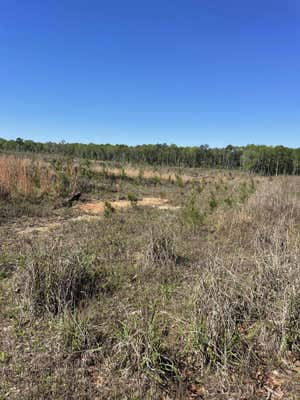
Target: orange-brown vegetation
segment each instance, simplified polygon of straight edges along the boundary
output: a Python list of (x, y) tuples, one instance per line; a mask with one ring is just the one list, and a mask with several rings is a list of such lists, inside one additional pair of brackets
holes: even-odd
[(0, 192), (12, 195), (20, 195), (29, 196), (36, 192), (41, 195), (50, 191), (53, 186), (53, 174), (47, 164), (42, 161), (31, 161), (30, 159), (11, 155), (0, 156)]

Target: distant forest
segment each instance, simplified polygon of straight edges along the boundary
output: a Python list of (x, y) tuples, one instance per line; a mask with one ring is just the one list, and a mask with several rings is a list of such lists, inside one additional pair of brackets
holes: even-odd
[(140, 163), (154, 165), (186, 167), (196, 167), (215, 168), (238, 169), (265, 175), (274, 175), (285, 174), (300, 175), (300, 148), (294, 149), (281, 146), (248, 145), (244, 147), (240, 147), (229, 145), (223, 148), (211, 148), (207, 145), (203, 145), (190, 147), (181, 147), (176, 145), (158, 144), (139, 145), (135, 146), (103, 144), (91, 144), (69, 143), (62, 142), (58, 143), (51, 142), (43, 143), (26, 140), (19, 138), (15, 140), (6, 140), (0, 138), (0, 152), (22, 152), (55, 154), (69, 157), (84, 158), (106, 161)]

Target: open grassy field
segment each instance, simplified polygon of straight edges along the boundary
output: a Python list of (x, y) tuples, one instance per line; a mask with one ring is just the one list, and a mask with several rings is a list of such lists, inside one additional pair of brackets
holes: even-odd
[[(265, 177), (234, 171), (196, 169), (152, 168), (56, 158), (22, 158), (12, 155), (1, 155), (0, 163), (0, 399), (121, 399), (140, 400), (144, 399), (297, 400), (300, 396), (300, 177), (281, 176)], [(81, 192), (80, 201), (67, 202), (74, 192)]]

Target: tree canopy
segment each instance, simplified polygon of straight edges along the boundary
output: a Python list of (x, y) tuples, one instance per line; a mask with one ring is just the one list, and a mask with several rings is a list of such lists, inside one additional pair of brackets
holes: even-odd
[(155, 165), (216, 168), (237, 169), (242, 169), (246, 171), (268, 175), (289, 174), (300, 175), (300, 148), (294, 149), (282, 146), (249, 145), (242, 147), (229, 145), (223, 148), (211, 148), (207, 145), (184, 147), (178, 146), (174, 144), (169, 145), (165, 144), (146, 144), (134, 146), (130, 146), (122, 144), (91, 144), (71, 143), (59, 142), (61, 143), (49, 142), (44, 143), (18, 138), (15, 140), (6, 140), (0, 138), (0, 151), (5, 152), (23, 152), (56, 154), (71, 157), (85, 158), (105, 161), (128, 162)]

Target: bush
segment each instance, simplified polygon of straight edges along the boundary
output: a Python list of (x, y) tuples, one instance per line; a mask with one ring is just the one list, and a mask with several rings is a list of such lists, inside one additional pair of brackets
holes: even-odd
[(196, 197), (194, 193), (193, 193), (185, 207), (183, 211), (183, 218), (186, 223), (192, 226), (193, 230), (194, 229), (203, 222), (204, 218), (204, 214), (199, 211), (196, 204)]
[(109, 201), (105, 201), (104, 214), (105, 217), (108, 218), (115, 212), (115, 208), (113, 207)]
[(160, 176), (156, 175), (154, 177), (153, 175), (152, 182), (155, 183), (153, 184), (157, 186), (161, 184), (161, 180)]
[(127, 197), (132, 207), (136, 207), (137, 205), (138, 199), (136, 195), (132, 193), (128, 193), (128, 196)]
[(62, 159), (52, 160), (52, 165), (55, 172), (55, 180), (54, 184), (55, 190), (58, 196), (62, 196), (64, 197), (69, 195), (77, 190), (77, 183), (80, 176), (80, 169), (74, 164), (72, 159), (68, 158)]

